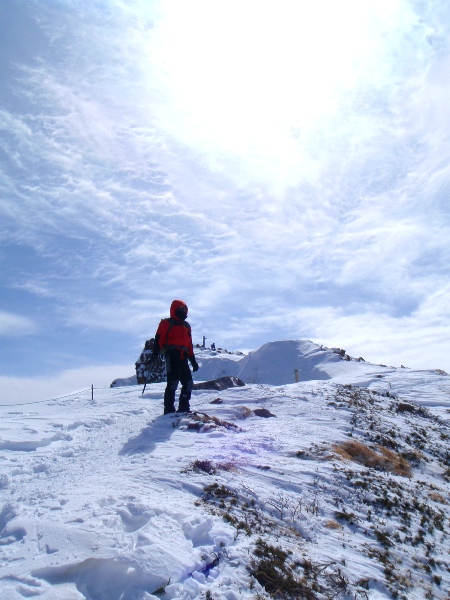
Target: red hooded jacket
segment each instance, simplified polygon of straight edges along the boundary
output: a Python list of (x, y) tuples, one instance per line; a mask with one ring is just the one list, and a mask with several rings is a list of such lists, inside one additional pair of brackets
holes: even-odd
[(181, 354), (183, 354), (188, 358), (193, 357), (194, 355), (191, 332), (191, 328), (188, 322), (178, 319), (176, 315), (176, 310), (181, 307), (185, 307), (187, 316), (187, 306), (182, 300), (174, 300), (171, 305), (170, 310), (170, 318), (166, 318), (161, 320), (155, 336), (155, 343), (157, 343), (160, 351), (168, 351), (172, 349), (179, 349)]

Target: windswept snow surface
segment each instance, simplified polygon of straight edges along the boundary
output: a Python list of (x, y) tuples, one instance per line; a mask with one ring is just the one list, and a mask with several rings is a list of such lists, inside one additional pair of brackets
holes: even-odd
[[(140, 386), (96, 390), (92, 401), (89, 391), (35, 405), (0, 407), (0, 597), (9, 600), (37, 597), (42, 600), (128, 600), (213, 598), (217, 600), (268, 598), (275, 593), (264, 574), (276, 574), (278, 585), (296, 582), (290, 597), (325, 598), (447, 598), (450, 587), (449, 529), (450, 473), (450, 377), (438, 372), (383, 367), (339, 358), (338, 354), (309, 346), (309, 374), (320, 370), (330, 378), (278, 385), (260, 382), (266, 378), (276, 382), (282, 376), (294, 342), (276, 343), (277, 353), (267, 345), (242, 360), (241, 372), (257, 373), (259, 382), (221, 392), (193, 391), (192, 415), (161, 416), (164, 384), (151, 384), (142, 396)], [(358, 443), (359, 455), (351, 454), (349, 443)]]

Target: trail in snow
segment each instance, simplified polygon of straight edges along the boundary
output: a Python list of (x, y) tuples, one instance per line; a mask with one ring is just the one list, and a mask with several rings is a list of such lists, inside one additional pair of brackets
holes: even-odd
[[(450, 378), (433, 372), (388, 369), (341, 360), (346, 371), (327, 381), (309, 381), (281, 386), (254, 384), (222, 391), (194, 391), (192, 405), (195, 416), (161, 416), (164, 384), (153, 384), (142, 397), (140, 386), (96, 390), (94, 402), (87, 393), (26, 408), (0, 408), (0, 494), (0, 594), (10, 600), (37, 597), (44, 599), (145, 600), (152, 598), (202, 598), (208, 592), (215, 600), (267, 597), (271, 587), (258, 576), (258, 540), (290, 553), (282, 567), (300, 581), (315, 582), (317, 597), (391, 598), (395, 592), (406, 598), (447, 598), (450, 587), (447, 504), (450, 500), (449, 410)], [(357, 460), (341, 456), (335, 448), (350, 441), (372, 448), (407, 456), (411, 471), (409, 476), (395, 474), (389, 467), (368, 467)], [(260, 408), (275, 416), (256, 416)], [(349, 385), (342, 384), (346, 372)]]

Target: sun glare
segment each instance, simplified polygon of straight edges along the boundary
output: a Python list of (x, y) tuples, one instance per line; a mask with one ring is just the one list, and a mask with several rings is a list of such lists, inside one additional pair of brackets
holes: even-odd
[(381, 41), (397, 19), (400, 0), (354, 0), (278, 1), (230, 0), (226, 2), (198, 0), (191, 2), (172, 2), (164, 5), (164, 18), (159, 22), (150, 51), (157, 48), (166, 96), (167, 112), (174, 135), (186, 142), (207, 149), (213, 146), (226, 152), (249, 155), (276, 147), (279, 155), (293, 155), (301, 138), (307, 136), (321, 118), (335, 115), (344, 93), (356, 87), (361, 78), (366, 78), (379, 58)]

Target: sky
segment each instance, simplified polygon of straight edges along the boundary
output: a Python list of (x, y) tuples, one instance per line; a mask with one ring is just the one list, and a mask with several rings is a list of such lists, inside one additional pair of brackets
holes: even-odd
[(206, 341), (231, 350), (251, 350), (273, 340), (310, 339), (380, 364), (450, 370), (449, 193), (450, 158), (449, 49), (450, 12), (445, 0), (430, 3), (410, 0), (275, 1), (231, 0), (11, 0), (0, 5), (0, 390), (9, 398), (20, 398), (31, 383), (36, 394), (46, 397), (131, 375), (145, 340), (151, 338), (175, 297), (188, 303), (195, 344)]

